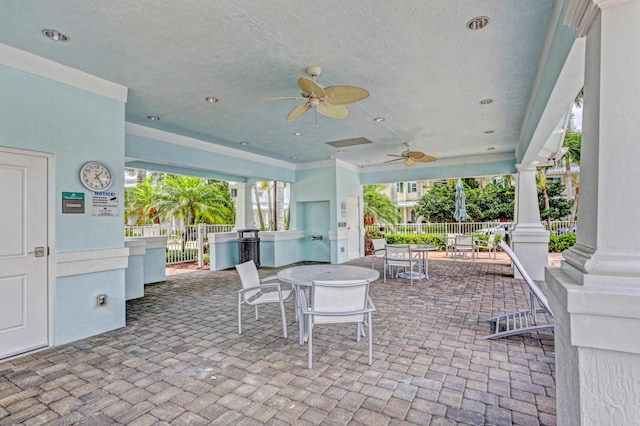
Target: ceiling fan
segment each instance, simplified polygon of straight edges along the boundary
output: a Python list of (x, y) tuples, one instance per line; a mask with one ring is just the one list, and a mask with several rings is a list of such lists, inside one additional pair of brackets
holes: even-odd
[(262, 98), (259, 100), (304, 100), (305, 102), (293, 108), (287, 117), (287, 121), (292, 121), (300, 116), (312, 108), (315, 108), (316, 114), (316, 126), (317, 124), (317, 113), (334, 118), (344, 118), (348, 117), (350, 113), (347, 104), (359, 101), (369, 96), (369, 92), (365, 89), (352, 86), (332, 86), (324, 88), (317, 84), (315, 78), (321, 73), (321, 68), (316, 66), (307, 68), (306, 72), (314, 79), (303, 77), (298, 78), (298, 86), (301, 92), (301, 96), (295, 97), (280, 97)]
[(407, 149), (403, 151), (400, 155), (391, 154), (387, 154), (388, 156), (397, 157), (384, 163), (388, 163), (396, 161), (403, 160), (405, 166), (413, 166), (417, 162), (432, 162), (438, 160), (434, 157), (419, 151), (410, 151), (411, 142), (405, 142), (404, 144)]

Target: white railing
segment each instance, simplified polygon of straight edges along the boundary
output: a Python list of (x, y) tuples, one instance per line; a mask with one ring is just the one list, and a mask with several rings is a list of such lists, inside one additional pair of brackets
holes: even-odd
[(207, 235), (210, 233), (231, 232), (235, 225), (231, 224), (200, 224), (196, 225), (181, 226), (161, 225), (139, 226), (125, 226), (125, 238), (135, 238), (165, 236), (167, 237), (166, 257), (166, 264), (172, 264), (192, 262), (198, 261), (198, 267), (202, 267), (204, 263), (204, 255), (208, 247)]
[[(451, 233), (460, 234), (484, 234), (495, 233), (504, 235), (508, 232), (511, 222), (505, 222), (491, 221), (489, 222), (433, 223), (384, 224), (377, 224), (366, 226), (365, 230), (375, 233), (380, 232), (394, 234), (438, 234), (443, 235)], [(576, 232), (577, 222), (574, 224), (573, 229), (569, 229), (570, 221), (551, 221), (550, 232), (555, 235), (559, 235), (566, 234), (570, 232)], [(542, 225), (548, 229), (548, 222), (542, 221)]]
[(420, 223), (373, 225), (365, 227), (367, 231), (397, 234), (441, 234), (443, 235), (451, 233), (460, 234), (478, 234), (499, 233), (504, 234), (511, 222), (501, 222), (493, 221), (491, 222), (472, 222), (450, 223)]

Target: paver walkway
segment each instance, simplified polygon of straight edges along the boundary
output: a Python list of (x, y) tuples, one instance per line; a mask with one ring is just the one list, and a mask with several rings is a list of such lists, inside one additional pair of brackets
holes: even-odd
[[(353, 327), (320, 327), (314, 333), (314, 369), (307, 369), (307, 347), (299, 345), (292, 304), (288, 304), (289, 339), (282, 338), (277, 307), (261, 308), (261, 319), (255, 323), (251, 309), (244, 310), (243, 335), (237, 335), (236, 292), (240, 285), (235, 269), (219, 272), (197, 271), (168, 277), (167, 282), (145, 287), (146, 297), (127, 303), (127, 327), (107, 333), (0, 363), (0, 425), (126, 424), (137, 425), (271, 424), (382, 425), (410, 424), (441, 425), (471, 424), (522, 425), (555, 424), (554, 333), (547, 331), (493, 341), (483, 339), (491, 330), (482, 319), (527, 306), (527, 291), (522, 282), (512, 278), (506, 262), (464, 261), (451, 262), (431, 258), (429, 279), (410, 286), (407, 280), (376, 281), (371, 287), (371, 296), (378, 309), (374, 314), (374, 364), (366, 364), (366, 342), (355, 343)], [(370, 259), (360, 259), (348, 263), (369, 267)], [(274, 269), (260, 269), (261, 277), (275, 273)]]

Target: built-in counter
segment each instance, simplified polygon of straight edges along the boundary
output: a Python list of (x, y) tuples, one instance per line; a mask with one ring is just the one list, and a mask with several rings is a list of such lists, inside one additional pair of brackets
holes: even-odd
[[(260, 240), (260, 262), (262, 267), (278, 267), (302, 261), (304, 260), (304, 251), (305, 235), (304, 231), (266, 231), (257, 233)], [(238, 232), (227, 232), (225, 233), (209, 233), (208, 238), (210, 261), (210, 270), (222, 270), (235, 267), (239, 260), (238, 245)]]

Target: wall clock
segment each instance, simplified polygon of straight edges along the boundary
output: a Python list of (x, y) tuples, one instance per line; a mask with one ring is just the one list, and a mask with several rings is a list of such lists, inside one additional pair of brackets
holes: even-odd
[(111, 171), (108, 166), (103, 163), (95, 161), (91, 161), (84, 164), (80, 170), (80, 179), (83, 185), (88, 189), (92, 191), (103, 191), (109, 188), (113, 182), (113, 176)]

